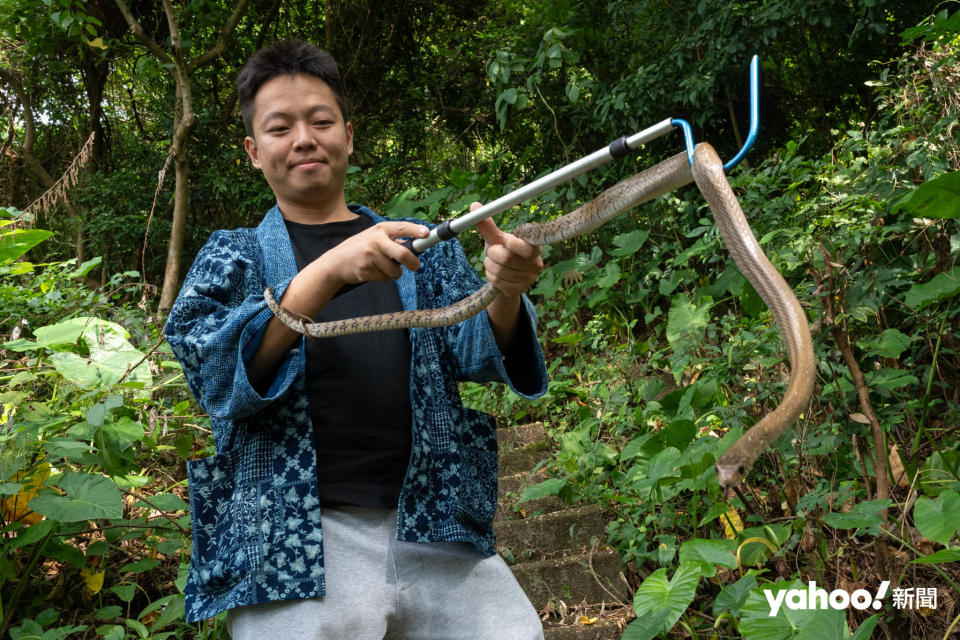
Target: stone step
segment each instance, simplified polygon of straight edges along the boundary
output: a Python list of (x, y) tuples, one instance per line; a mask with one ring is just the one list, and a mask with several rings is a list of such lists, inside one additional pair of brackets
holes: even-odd
[[(511, 567), (516, 578), (538, 611), (543, 610), (552, 597), (571, 603), (585, 602), (590, 603), (615, 602), (614, 595), (622, 602), (627, 602), (628, 597), (625, 583), (620, 578), (622, 560), (615, 550), (607, 549), (592, 554), (580, 554), (545, 560), (522, 562)], [(590, 572), (590, 562), (596, 575)], [(597, 580), (605, 586), (607, 590), (601, 587)]]
[(498, 499), (503, 500), (508, 494), (512, 494), (518, 498), (522, 495), (523, 491), (528, 487), (543, 481), (549, 477), (544, 470), (539, 470), (535, 474), (528, 471), (523, 471), (509, 475), (499, 474), (498, 489)]
[[(517, 504), (517, 502), (527, 488), (547, 479), (546, 473), (531, 474), (527, 473), (520, 473), (500, 479), (498, 489), (498, 508), (496, 520), (510, 520), (523, 518), (537, 514), (550, 513), (564, 509), (568, 506), (556, 496), (549, 496)], [(523, 514), (518, 512), (519, 507), (523, 509)]]
[[(553, 445), (548, 438), (542, 422), (498, 429), (499, 464), (498, 509), (494, 527), (497, 535), (497, 548), (508, 561), (517, 579), (538, 611), (544, 611), (551, 601), (563, 611), (586, 604), (614, 603), (628, 604), (628, 589), (620, 576), (622, 562), (617, 552), (611, 549), (596, 551), (596, 544), (606, 540), (605, 522), (602, 512), (597, 505), (570, 507), (553, 495), (516, 505), (526, 488), (549, 478), (543, 470), (531, 471), (552, 455)], [(603, 618), (592, 624), (580, 624), (576, 616), (558, 616), (555, 609), (544, 629), (545, 640), (615, 640), (620, 638), (623, 617)], [(524, 517), (517, 511), (518, 506), (531, 517)]]
[(551, 444), (546, 441), (540, 441), (510, 449), (501, 450), (498, 457), (498, 473), (500, 477), (510, 476), (532, 470), (542, 461), (551, 457)]
[(542, 554), (549, 554), (567, 549), (577, 549), (585, 546), (590, 547), (594, 537), (602, 543), (606, 540), (605, 523), (602, 512), (597, 505), (588, 505), (568, 508), (539, 516), (521, 519), (505, 520), (494, 523), (498, 548), (505, 548), (511, 550), (515, 556), (529, 549), (535, 549)]
[(546, 432), (542, 422), (536, 422), (523, 425), (499, 428), (497, 431), (497, 438), (498, 446), (503, 449), (510, 449), (520, 447), (547, 440)]
[[(555, 496), (550, 496), (518, 504), (514, 501), (519, 497), (513, 495), (513, 499), (501, 498), (498, 502), (498, 509), (495, 518), (495, 522), (511, 520), (520, 520), (563, 510), (569, 506)], [(522, 508), (522, 512), (517, 510)]]
[(593, 624), (572, 624), (552, 627), (544, 625), (544, 640), (620, 640), (622, 633), (622, 619), (612, 618), (604, 620), (600, 620)]

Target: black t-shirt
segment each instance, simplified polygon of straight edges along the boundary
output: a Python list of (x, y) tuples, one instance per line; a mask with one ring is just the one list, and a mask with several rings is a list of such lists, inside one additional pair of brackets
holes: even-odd
[[(396, 507), (409, 460), (411, 444), (410, 372), (410, 347), (407, 329), (306, 340), (306, 375), (311, 417), (314, 429), (321, 506), (350, 505), (368, 507)], [(320, 322), (403, 310), (395, 282), (368, 282), (355, 286), (342, 288), (314, 320)], [(298, 271), (328, 250), (374, 224), (368, 217), (360, 215), (354, 220), (311, 225), (285, 221), (292, 245)]]

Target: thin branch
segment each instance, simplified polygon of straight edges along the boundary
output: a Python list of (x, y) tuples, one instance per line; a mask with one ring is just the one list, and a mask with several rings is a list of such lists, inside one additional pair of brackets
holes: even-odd
[(172, 62), (170, 57), (157, 42), (147, 35), (132, 13), (124, 0), (114, 0), (126, 21), (132, 34), (163, 62), (168, 63)]
[(172, 6), (169, 0), (162, 0), (162, 6), (167, 19), (171, 42), (171, 46), (175, 53), (181, 50), (181, 42), (179, 32), (179, 26)]
[(159, 513), (162, 518), (166, 519), (170, 522), (185, 536), (189, 536), (189, 532), (182, 527), (174, 518), (166, 514), (165, 510), (161, 509), (144, 497), (136, 494), (128, 490), (120, 488), (121, 492), (143, 502)]
[(198, 68), (206, 64), (223, 53), (226, 48), (226, 43), (230, 38), (245, 10), (249, 0), (239, 0), (231, 15), (220, 34), (217, 42), (212, 48), (197, 58), (187, 64), (187, 72), (191, 73)]
[(598, 586), (612, 598), (614, 602), (623, 606), (627, 606), (623, 599), (611, 592), (599, 579), (599, 576), (593, 566), (593, 559), (598, 547), (598, 540), (595, 538), (588, 556), (588, 560), (589, 572), (594, 579)]
[[(850, 345), (848, 329), (844, 318), (837, 323), (833, 297), (836, 290), (833, 280), (833, 268), (832, 257), (825, 247), (820, 246), (824, 257), (824, 269), (823, 278), (829, 283), (823, 297), (826, 316), (826, 323), (832, 327), (831, 333), (852, 378), (862, 412), (869, 421), (873, 438), (873, 457), (876, 486), (875, 500), (889, 499), (890, 495), (889, 477), (887, 471), (887, 451), (883, 431), (873, 411), (869, 395), (869, 388)], [(880, 573), (886, 577), (890, 576), (891, 565), (887, 545), (880, 539), (876, 539)], [(888, 522), (888, 509), (882, 509), (883, 528), (886, 529)]]
[(128, 365), (127, 369), (121, 378), (114, 384), (118, 385), (121, 383), (135, 370), (154, 353), (163, 343), (165, 339), (165, 336), (161, 335), (160, 339), (154, 344), (152, 348), (135, 363), (131, 365)]

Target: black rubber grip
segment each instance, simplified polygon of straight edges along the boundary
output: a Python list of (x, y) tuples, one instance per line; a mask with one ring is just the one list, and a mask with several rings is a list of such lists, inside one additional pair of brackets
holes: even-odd
[(610, 143), (608, 149), (613, 159), (617, 159), (628, 155), (631, 151), (627, 143), (627, 136), (623, 136)]
[[(419, 255), (418, 251), (414, 247), (413, 242), (414, 244), (414, 238), (409, 238), (400, 244), (405, 248), (415, 255)], [(395, 260), (391, 258), (392, 261), (400, 265), (399, 261)]]
[(437, 235), (440, 240), (443, 241), (449, 240), (457, 235), (457, 232), (453, 231), (451, 227), (451, 220), (446, 220), (439, 225), (436, 229)]

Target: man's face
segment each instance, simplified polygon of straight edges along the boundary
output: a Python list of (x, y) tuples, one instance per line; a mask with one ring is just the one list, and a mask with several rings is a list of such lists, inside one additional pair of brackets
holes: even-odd
[(323, 204), (337, 198), (341, 199), (349, 156), (353, 150), (353, 125), (344, 121), (333, 92), (323, 80), (307, 74), (277, 76), (261, 86), (254, 100), (253, 137), (246, 137), (244, 146), (254, 166), (262, 171), (282, 207), (286, 203), (308, 206)]

